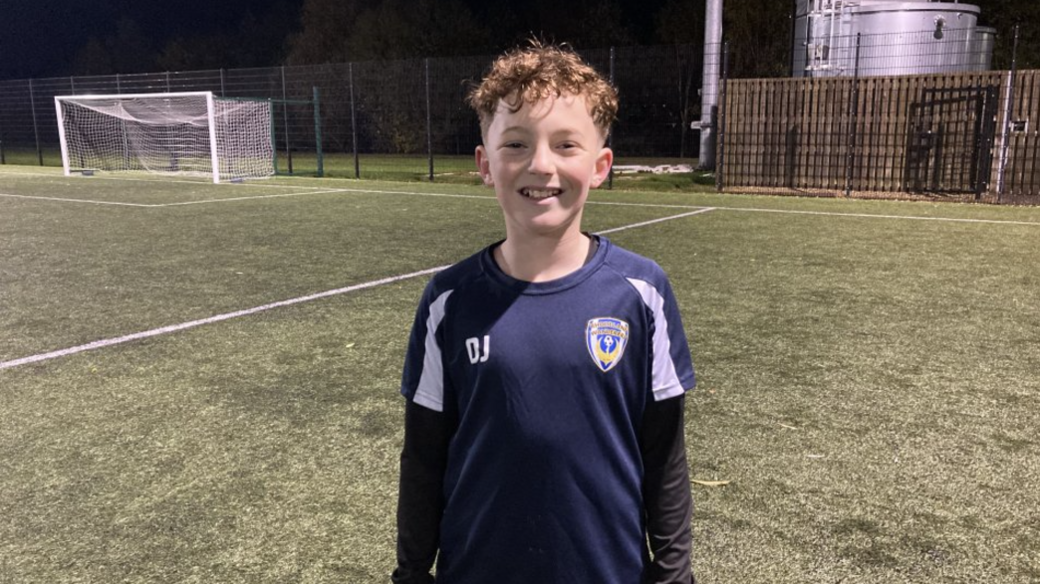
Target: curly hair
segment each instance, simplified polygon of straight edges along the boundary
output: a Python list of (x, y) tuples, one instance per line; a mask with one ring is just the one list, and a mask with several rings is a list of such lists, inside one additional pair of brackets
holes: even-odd
[(497, 58), (480, 84), (473, 87), (467, 97), (467, 102), (479, 116), (482, 134), (486, 134), (501, 100), (514, 112), (519, 111), (524, 105), (564, 94), (570, 94), (583, 97), (595, 123), (606, 136), (617, 114), (618, 100), (616, 91), (597, 71), (587, 64), (569, 46), (548, 44), (532, 39), (530, 47), (513, 49)]

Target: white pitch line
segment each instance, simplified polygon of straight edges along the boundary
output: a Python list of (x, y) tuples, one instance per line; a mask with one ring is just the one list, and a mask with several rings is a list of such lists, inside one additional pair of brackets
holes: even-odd
[[(7, 176), (23, 176), (42, 177), (71, 180), (113, 181), (120, 182), (139, 182), (189, 184), (202, 186), (213, 185), (212, 180), (200, 179), (195, 180), (172, 178), (149, 178), (139, 177), (94, 175), (90, 177), (66, 176), (60, 172), (53, 173), (13, 172), (0, 170), (0, 178)], [(264, 188), (321, 188), (303, 185), (298, 186), (282, 184), (267, 184), (260, 182), (266, 179), (256, 179), (249, 182), (234, 183), (230, 182), (222, 183), (221, 188), (259, 187)]]
[(345, 287), (246, 309), (127, 335), (119, 337), (101, 340), (65, 349), (44, 353), (0, 363), (0, 370), (70, 355), (96, 349), (171, 333), (209, 324), (288, 306), (392, 283), (441, 271), (450, 266), (442, 266)]
[(717, 207), (718, 210), (755, 212), (762, 213), (794, 214), (816, 216), (828, 216), (861, 218), (894, 219), (964, 223), (1034, 226), (1040, 227), (1040, 222), (1008, 220), (980, 219), (940, 217), (891, 215), (878, 214), (811, 211), (753, 208), (727, 207)]
[(268, 195), (262, 195), (216, 199), (211, 199), (152, 205), (156, 207), (169, 207), (190, 205), (216, 203), (231, 202), (247, 200), (278, 198), (304, 196), (321, 194), (340, 193), (345, 192), (341, 189), (334, 189), (330, 190), (312, 191), (293, 193), (283, 193)]
[[(313, 191), (221, 199), (213, 199), (163, 204), (140, 204), (40, 197), (0, 194), (2, 196), (84, 203), (138, 207), (165, 207), (271, 198), (301, 196), (312, 194), (352, 193), (385, 194), (454, 198), (496, 200), (491, 196), (364, 189), (337, 189)], [(764, 208), (715, 206), (709, 208), (722, 211), (730, 211), (842, 217), (915, 220), (963, 223), (1032, 226), (1040, 226), (1040, 222), (988, 219), (976, 219), (855, 213), (769, 209)], [(640, 207), (647, 208), (704, 209), (705, 206), (599, 201), (587, 201), (587, 205)], [(200, 185), (209, 184), (205, 182), (170, 179), (161, 179), (106, 177), (93, 177), (105, 180), (119, 181), (158, 182), (164, 183), (177, 182)], [(272, 184), (245, 183), (233, 185), (237, 187), (289, 188), (319, 188), (315, 187)], [(65, 176), (37, 173), (0, 172), (0, 176), (7, 175), (42, 176), (61, 178)]]
[(633, 228), (645, 226), (671, 220), (697, 215), (715, 210), (715, 208), (707, 207), (709, 208), (702, 208), (694, 211), (673, 216), (666, 217), (647, 221), (630, 225), (595, 232), (599, 234), (607, 234)]
[[(246, 316), (265, 311), (379, 286), (438, 272), (451, 266), (442, 266), (322, 292), (205, 318), (108, 339), (101, 340), (68, 348), (30, 356), (0, 363), (0, 370), (76, 354), (87, 351), (167, 334), (235, 318)], [(604, 234), (640, 227), (669, 220), (692, 216), (714, 210), (710, 208), (703, 208), (696, 211), (620, 227), (598, 232)]]
[(0, 197), (18, 198), (22, 199), (39, 200), (79, 203), (84, 204), (106, 205), (121, 206), (136, 207), (140, 208), (145, 207), (155, 207), (155, 205), (130, 203), (122, 202), (115, 202), (64, 198), (35, 196), (0, 193)]
[(329, 190), (269, 195), (263, 195), (218, 199), (212, 199), (155, 205), (161, 207), (166, 207), (197, 204), (218, 203), (229, 201), (237, 201), (272, 198), (336, 193), (357, 194), (390, 194), (411, 195), (435, 197), (495, 200), (493, 197), (473, 195), (434, 193), (428, 193), (401, 191), (388, 191), (342, 188)]

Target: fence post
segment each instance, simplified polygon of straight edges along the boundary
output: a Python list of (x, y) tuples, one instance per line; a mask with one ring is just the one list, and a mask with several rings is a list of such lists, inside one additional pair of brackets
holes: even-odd
[(428, 179), (432, 182), (434, 179), (434, 164), (432, 146), (432, 133), (431, 110), (430, 87), (430, 73), (429, 64), (430, 58), (424, 59), (425, 77), (426, 118), (426, 123), (427, 145), (429, 170)]
[(221, 97), (226, 97), (225, 90), (225, 69), (221, 68), (219, 71), (220, 75)]
[(711, 122), (717, 130), (716, 137), (717, 158), (715, 171), (716, 181), (716, 190), (721, 193), (724, 186), (725, 156), (724, 158), (726, 110), (725, 106), (728, 86), (728, 40), (722, 46), (722, 59), (719, 91), (716, 108), (715, 119)]
[(1010, 119), (1011, 117), (1017, 69), (1017, 50), (1019, 38), (1019, 25), (1015, 24), (1011, 68), (1008, 74), (1008, 87), (1005, 99), (1004, 110), (1004, 121), (1001, 133), (1001, 145), (998, 163), (997, 190), (997, 204), (1002, 203), (1005, 186), (1005, 178), (1009, 146)]
[(33, 80), (29, 79), (29, 85), (30, 101), (33, 124), (38, 160), (39, 165), (43, 167), (43, 159), (38, 126), (34, 93)]
[[(611, 46), (609, 56), (609, 79), (611, 87), (615, 87), (615, 47)], [(608, 174), (608, 183), (607, 188), (612, 190), (613, 186), (614, 170), (612, 164)], [(611, 130), (608, 136), (607, 147), (613, 149), (613, 138), (614, 130)]]
[(315, 135), (317, 166), (317, 177), (324, 177), (324, 166), (321, 127), (320, 100), (320, 91), (318, 86), (313, 86), (313, 103), (314, 113)]
[(355, 176), (356, 179), (360, 179), (360, 170), (358, 150), (357, 127), (355, 107), (353, 72), (352, 63), (348, 63), (349, 92), (350, 98), (351, 126)]
[(861, 33), (857, 33), (856, 39), (855, 62), (854, 74), (850, 96), (849, 112), (848, 115), (849, 121), (847, 147), (845, 187), (845, 197), (848, 198), (851, 194), (853, 169), (854, 164), (856, 141), (856, 126), (858, 114), (859, 84), (860, 53), (861, 41)]
[(289, 123), (285, 72), (285, 66), (281, 66), (280, 69), (281, 74), (282, 96), (283, 119), (285, 126), (285, 133), (287, 160), (287, 167), (289, 175), (293, 175), (293, 164)]

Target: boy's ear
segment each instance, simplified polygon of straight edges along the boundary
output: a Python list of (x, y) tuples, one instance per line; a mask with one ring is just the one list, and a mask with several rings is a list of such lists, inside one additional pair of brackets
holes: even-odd
[(594, 174), (590, 185), (594, 188), (598, 188), (607, 178), (613, 162), (613, 153), (611, 149), (603, 147), (596, 159)]
[(476, 147), (475, 154), (475, 159), (478, 171), (485, 185), (493, 187), (494, 183), (490, 170), (490, 164), (486, 150), (483, 145), (481, 145)]

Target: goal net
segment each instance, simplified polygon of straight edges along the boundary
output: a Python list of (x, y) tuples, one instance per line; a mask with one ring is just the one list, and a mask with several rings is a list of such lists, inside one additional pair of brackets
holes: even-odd
[(222, 99), (209, 92), (60, 96), (55, 97), (64, 173), (94, 170), (187, 174), (211, 177), (214, 182), (271, 176), (275, 173), (272, 128), (271, 103), (266, 100)]

